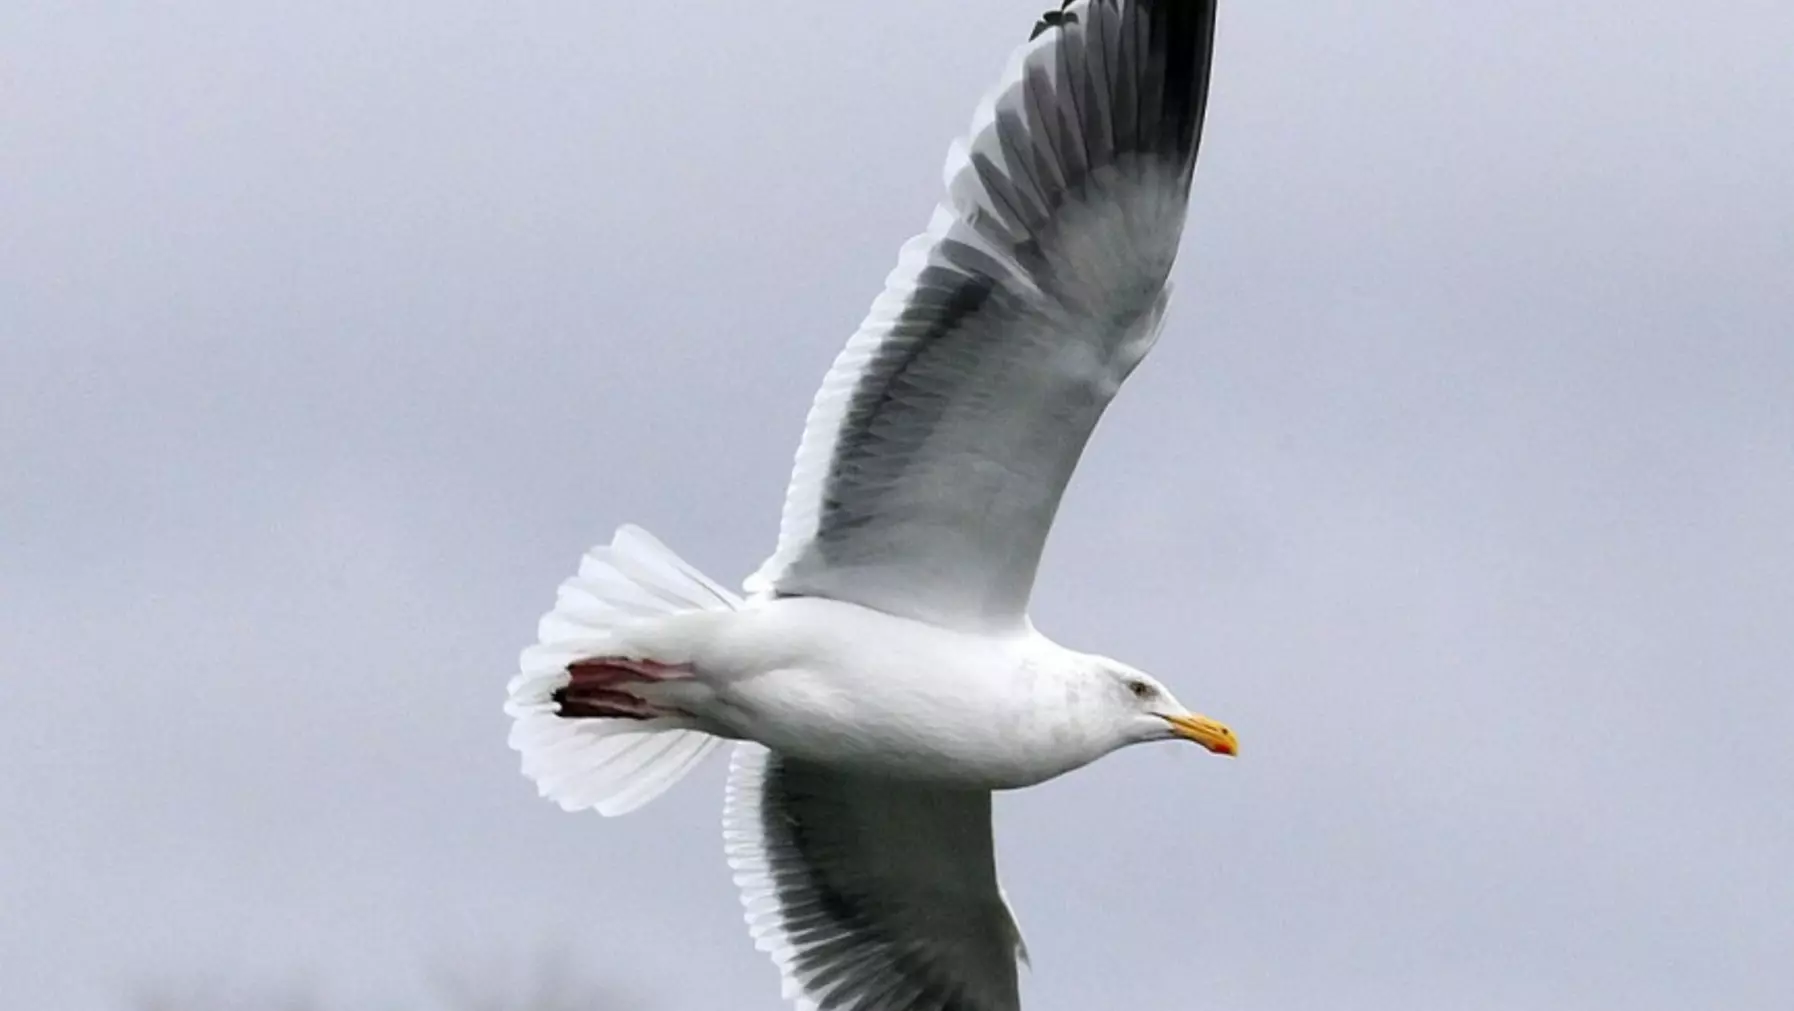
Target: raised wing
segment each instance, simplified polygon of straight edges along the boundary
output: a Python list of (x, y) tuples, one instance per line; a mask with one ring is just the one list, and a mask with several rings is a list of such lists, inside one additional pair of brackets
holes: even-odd
[(906, 244), (881, 296), (827, 375), (811, 409), (786, 499), (777, 550), (747, 583), (751, 593), (828, 596), (953, 627), (990, 631), (1022, 624), (1042, 548), (1064, 488), (1101, 413), (1156, 337), (1184, 219), (1208, 92), (1215, 0), (1086, 0), (1017, 53), (1001, 83), (975, 114), (969, 140), (954, 144), (946, 165), (947, 194), (926, 232)]
[(995, 877), (989, 792), (946, 791), (907, 783), (867, 779), (778, 756), (755, 744), (740, 744), (732, 764), (725, 813), (726, 849), (757, 946), (771, 954), (785, 981), (785, 994), (806, 1011), (1019, 1011), (1017, 959), (1023, 952), (1019, 934)]

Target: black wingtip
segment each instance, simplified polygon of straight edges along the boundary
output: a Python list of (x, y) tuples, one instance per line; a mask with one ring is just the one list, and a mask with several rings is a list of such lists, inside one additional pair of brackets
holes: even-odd
[(1045, 12), (1034, 26), (1029, 38), (1031, 42), (1050, 28), (1061, 28), (1078, 23), (1077, 15), (1068, 10), (1074, 0), (1063, 0), (1059, 8)]
[(1147, 8), (1149, 45), (1154, 57), (1163, 67), (1160, 143), (1167, 147), (1166, 154), (1193, 165), (1203, 126), (1211, 77), (1217, 9), (1217, 0), (1137, 0)]

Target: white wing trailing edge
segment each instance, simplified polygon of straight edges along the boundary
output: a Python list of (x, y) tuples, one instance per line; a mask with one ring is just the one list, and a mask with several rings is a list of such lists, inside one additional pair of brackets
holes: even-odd
[(751, 593), (832, 597), (950, 627), (995, 632), (1022, 627), (1041, 550), (1064, 488), (1103, 409), (1154, 342), (1168, 295), (1166, 280), (1179, 246), (1206, 105), (1215, 21), (1214, 0), (1086, 0), (1016, 53), (1000, 83), (975, 112), (969, 138), (952, 146), (946, 166), (947, 195), (924, 233), (907, 243), (871, 312), (829, 371), (811, 409), (787, 494), (777, 549), (747, 584)]

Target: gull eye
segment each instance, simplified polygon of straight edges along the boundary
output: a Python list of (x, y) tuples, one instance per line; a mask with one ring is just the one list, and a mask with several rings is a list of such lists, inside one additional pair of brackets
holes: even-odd
[(1152, 698), (1155, 694), (1154, 688), (1147, 682), (1136, 679), (1129, 679), (1126, 683), (1128, 690), (1138, 699), (1144, 700)]

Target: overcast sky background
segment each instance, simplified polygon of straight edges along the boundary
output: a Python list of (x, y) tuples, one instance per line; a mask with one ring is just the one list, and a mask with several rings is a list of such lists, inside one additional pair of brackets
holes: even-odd
[[(567, 815), (537, 798), (504, 744), (503, 686), (557, 584), (618, 522), (639, 521), (718, 578), (738, 581), (771, 548), (788, 464), (813, 387), (937, 198), (943, 152), (1045, 1), (531, 3), (9, 3), (0, 8), (0, 1004), (23, 1009), (114, 1009), (151, 981), (317, 982), (328, 994), (399, 1008), (438, 970), (513, 972), (552, 948), (656, 1010), (781, 1008), (774, 971), (748, 940), (719, 847), (721, 761), (629, 819)], [(1206, 141), (1166, 333), (1105, 420), (1066, 499), (1035, 597), (1036, 622), (1063, 642), (1132, 660), (1239, 730), (1244, 757), (1227, 763), (1190, 749), (1134, 749), (1043, 788), (998, 799), (1000, 862), (1037, 964), (1024, 983), (1029, 1009), (1787, 1009), (1794, 993), (1794, 183), (1794, 7), (1778, 0), (1457, 3), (1225, 0)]]

